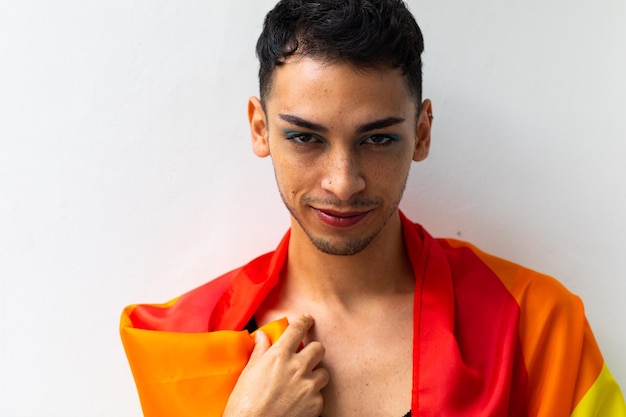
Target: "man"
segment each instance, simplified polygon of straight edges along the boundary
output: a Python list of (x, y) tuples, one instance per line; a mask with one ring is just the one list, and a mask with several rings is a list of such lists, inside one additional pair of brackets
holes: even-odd
[(136, 305), (126, 308), (122, 320), (122, 335), (146, 416), (407, 416), (626, 416), (622, 394), (607, 369), (584, 316), (581, 301), (550, 278), (486, 254), (463, 242), (435, 239), (398, 210), (412, 161), (423, 161), (428, 155), (433, 117), (431, 101), (422, 99), (421, 73), (422, 34), (401, 0), (283, 0), (268, 14), (258, 43), (260, 98), (249, 99), (248, 111), (254, 152), (261, 157), (271, 156), (279, 191), (291, 217), (291, 228), (277, 249), (164, 305)]

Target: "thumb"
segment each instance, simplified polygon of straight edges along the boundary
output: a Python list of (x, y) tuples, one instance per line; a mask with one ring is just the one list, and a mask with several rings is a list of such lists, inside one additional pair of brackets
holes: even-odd
[(260, 358), (269, 348), (271, 344), (269, 339), (266, 333), (261, 330), (257, 330), (255, 333), (255, 343), (253, 351), (250, 358), (250, 362), (256, 360), (256, 358)]

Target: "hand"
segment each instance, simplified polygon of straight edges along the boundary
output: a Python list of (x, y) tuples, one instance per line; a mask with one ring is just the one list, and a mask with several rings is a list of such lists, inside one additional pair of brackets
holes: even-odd
[(248, 363), (242, 372), (230, 396), (223, 416), (244, 417), (318, 417), (323, 409), (323, 398), (320, 391), (329, 383), (329, 375), (326, 369), (318, 367), (325, 353), (323, 345), (318, 342), (309, 342), (300, 352), (296, 351), (314, 322), (312, 316), (304, 315), (289, 325), (277, 342), (271, 348), (269, 338), (261, 331), (257, 331), (254, 349)]

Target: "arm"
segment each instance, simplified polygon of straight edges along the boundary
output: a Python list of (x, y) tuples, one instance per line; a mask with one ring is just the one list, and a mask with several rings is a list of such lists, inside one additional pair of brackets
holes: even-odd
[(571, 417), (626, 417), (626, 405), (619, 387), (608, 369), (606, 365), (604, 365), (599, 375), (572, 412)]
[(580, 299), (567, 291), (559, 284), (549, 278), (539, 278), (525, 290), (521, 298), (523, 310), (521, 333), (524, 355), (527, 364), (530, 392), (530, 415), (540, 417), (568, 416), (573, 417), (626, 417), (626, 408), (620, 388), (609, 372), (585, 315), (583, 305)]

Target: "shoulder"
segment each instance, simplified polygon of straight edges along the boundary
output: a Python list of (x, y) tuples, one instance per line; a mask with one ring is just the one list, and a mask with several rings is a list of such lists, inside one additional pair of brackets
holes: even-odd
[[(459, 340), (471, 340), (471, 344), (476, 344), (476, 335), (489, 336), (482, 329), (496, 322), (495, 327), (513, 329), (511, 336), (524, 368), (517, 376), (526, 381), (521, 385), (529, 387), (526, 402), (530, 415), (587, 415), (594, 410), (607, 409), (605, 403), (623, 410), (623, 401), (619, 390), (607, 370), (600, 351), (587, 321), (581, 299), (554, 278), (521, 265), (483, 251), (469, 243), (453, 239), (435, 239), (416, 225), (419, 236), (426, 243), (421, 247), (434, 255), (428, 260), (442, 264), (436, 270), (441, 274), (450, 273), (455, 301), (455, 331), (460, 335)], [(468, 320), (467, 317), (476, 318), (477, 311), (488, 311), (477, 320)], [(605, 395), (600, 396), (586, 395), (599, 391), (599, 386)], [(471, 327), (472, 332), (463, 331), (464, 326)], [(571, 414), (575, 407), (580, 413)]]
[(264, 285), (269, 277), (275, 252), (270, 252), (256, 258), (245, 265), (230, 271), (165, 303), (153, 304), (149, 303), (132, 305), (125, 308), (123, 314), (123, 321), (132, 327), (150, 330), (185, 332), (203, 332), (223, 327), (222, 322), (230, 317), (233, 304), (244, 305), (253, 303), (260, 287)]
[(561, 283), (553, 277), (499, 257), (485, 252), (470, 243), (453, 239), (436, 239), (450, 257), (453, 253), (464, 252), (466, 257), (471, 257), (488, 268), (514, 298), (522, 311), (535, 314), (554, 314), (554, 310), (567, 314), (583, 314), (583, 307), (580, 298), (572, 293)]
[(528, 314), (536, 316), (560, 314), (567, 315), (584, 316), (582, 301), (553, 277), (483, 251), (471, 243), (449, 238), (434, 238), (420, 225), (412, 222), (403, 215), (402, 219), (405, 230), (405, 240), (409, 251), (427, 252), (430, 263), (439, 263), (438, 271), (448, 270), (457, 296), (476, 303), (482, 300), (489, 303), (490, 294), (498, 293), (501, 297), (514, 299), (523, 315)]

